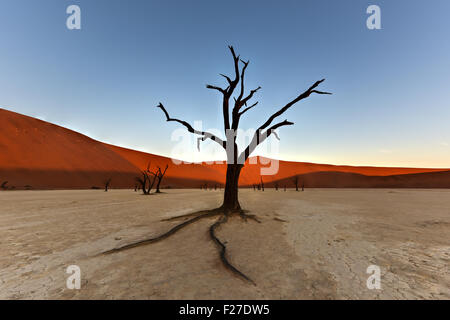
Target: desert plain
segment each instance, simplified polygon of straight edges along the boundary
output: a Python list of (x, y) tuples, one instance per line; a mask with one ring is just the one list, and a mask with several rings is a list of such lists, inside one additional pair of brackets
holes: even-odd
[[(209, 239), (208, 228), (217, 218), (206, 218), (181, 230), (163, 241), (103, 256), (103, 251), (162, 233), (181, 221), (161, 221), (171, 217), (220, 206), (224, 191), (217, 190), (171, 189), (157, 195), (145, 196), (131, 190), (109, 190), (4, 191), (0, 193), (0, 299), (450, 299), (450, 189), (307, 189), (303, 192), (267, 189), (263, 192), (250, 189), (239, 189), (241, 206), (259, 218), (261, 224), (251, 220), (246, 222), (235, 216), (218, 229), (217, 236), (227, 244), (227, 254), (232, 263), (255, 281), (256, 285), (249, 284), (223, 267), (215, 244)], [(68, 289), (66, 268), (75, 264), (81, 269), (81, 289)], [(366, 269), (371, 265), (379, 266), (381, 289), (369, 289), (366, 283), (369, 276)]]

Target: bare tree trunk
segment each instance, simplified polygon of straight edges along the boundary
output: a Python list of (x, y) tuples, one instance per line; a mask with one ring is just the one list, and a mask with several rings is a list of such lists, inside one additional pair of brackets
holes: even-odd
[(299, 191), (298, 186), (299, 180), (297, 175), (293, 180), (294, 182), (295, 187), (297, 192)]
[(158, 171), (156, 173), (155, 179), (157, 178), (158, 180), (156, 188), (156, 193), (161, 193), (160, 189), (160, 185), (162, 180), (163, 179), (166, 172), (168, 168), (168, 166), (167, 164), (164, 171), (162, 171), (160, 167), (158, 167)]
[(224, 201), (222, 207), (225, 211), (237, 211), (241, 210), (241, 208), (238, 199), (238, 182), (240, 173), (243, 166), (242, 164), (227, 164), (226, 182), (224, 196)]
[(105, 190), (103, 191), (107, 192), (109, 188), (111, 182), (111, 178), (106, 181), (105, 182)]
[(160, 184), (162, 180), (163, 179), (158, 177), (157, 179), (158, 179), (157, 185), (156, 188), (156, 193), (161, 193), (160, 188)]

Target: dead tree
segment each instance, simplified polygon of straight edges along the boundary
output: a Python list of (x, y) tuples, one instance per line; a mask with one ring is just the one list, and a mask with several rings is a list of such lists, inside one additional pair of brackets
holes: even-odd
[(256, 185), (254, 183), (253, 185), (253, 189), (255, 192), (256, 188)]
[(6, 190), (9, 188), (7, 187), (8, 181), (4, 181), (0, 186), (0, 187), (2, 190)]
[(293, 179), (294, 184), (297, 192), (299, 191), (298, 186), (299, 181), (299, 177), (297, 176), (296, 175)]
[(144, 195), (149, 195), (157, 179), (157, 173), (151, 171), (150, 168), (150, 163), (149, 163), (146, 170), (142, 170), (141, 173), (142, 176), (136, 178), (136, 182), (140, 185), (140, 187), (142, 190)]
[(262, 177), (260, 177), (261, 181), (261, 190), (264, 191), (264, 185)]
[(168, 168), (168, 166), (167, 164), (163, 172), (159, 166), (158, 168), (156, 178), (157, 178), (156, 193), (161, 193), (160, 189), (160, 185), (163, 178)]
[(110, 186), (111, 182), (112, 179), (111, 178), (107, 179), (104, 183), (105, 187), (104, 191), (107, 192)]
[(241, 171), (246, 161), (256, 148), (273, 134), (277, 138), (275, 131), (281, 127), (295, 124), (287, 120), (274, 122), (279, 117), (300, 101), (307, 98), (313, 94), (331, 94), (316, 89), (325, 79), (317, 81), (306, 90), (298, 95), (271, 115), (263, 124), (258, 127), (246, 148), (239, 152), (236, 140), (240, 121), (243, 115), (256, 106), (258, 102), (253, 103), (249, 102), (262, 87), (258, 87), (245, 93), (245, 74), (250, 62), (243, 60), (235, 52), (232, 46), (229, 47), (233, 60), (233, 76), (221, 75), (226, 81), (226, 87), (207, 84), (205, 88), (217, 91), (222, 99), (222, 108), (225, 140), (210, 132), (198, 130), (186, 121), (171, 117), (163, 104), (159, 103), (157, 107), (164, 113), (167, 122), (176, 122), (185, 127), (187, 131), (198, 136), (197, 141), (198, 149), (201, 142), (209, 139), (217, 144), (226, 151), (227, 159), (226, 181), (222, 205), (216, 209), (189, 214), (182, 217), (177, 217), (173, 219), (186, 218), (191, 218), (177, 225), (165, 233), (158, 237), (145, 240), (108, 251), (108, 253), (114, 252), (161, 240), (173, 234), (182, 228), (206, 217), (219, 216), (218, 220), (209, 228), (210, 236), (220, 250), (220, 257), (225, 267), (250, 282), (252, 280), (229, 263), (226, 254), (226, 245), (216, 237), (215, 232), (218, 227), (227, 222), (228, 218), (235, 214), (239, 214), (244, 220), (251, 218), (258, 221), (255, 216), (247, 214), (242, 210), (238, 198), (238, 184)]
[(274, 186), (276, 191), (278, 191), (279, 186), (278, 182), (275, 182)]
[(286, 185), (284, 185), (284, 192), (286, 192)]

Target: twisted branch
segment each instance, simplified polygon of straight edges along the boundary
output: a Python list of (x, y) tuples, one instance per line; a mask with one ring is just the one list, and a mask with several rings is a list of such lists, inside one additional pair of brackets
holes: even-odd
[(189, 132), (202, 136), (200, 139), (203, 141), (209, 138), (210, 139), (216, 142), (225, 149), (226, 149), (226, 142), (215, 135), (209, 132), (205, 131), (200, 131), (193, 128), (188, 122), (174, 118), (171, 118), (162, 103), (160, 103), (157, 107), (161, 109), (164, 113), (166, 117), (166, 121), (170, 122), (171, 121), (177, 122), (181, 124), (186, 127)]

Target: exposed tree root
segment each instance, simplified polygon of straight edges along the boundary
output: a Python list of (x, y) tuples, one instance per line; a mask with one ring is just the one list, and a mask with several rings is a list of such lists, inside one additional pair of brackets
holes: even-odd
[(228, 261), (226, 253), (226, 245), (218, 239), (215, 233), (216, 229), (222, 224), (226, 223), (228, 221), (228, 217), (234, 214), (238, 214), (245, 221), (251, 219), (259, 223), (262, 223), (253, 215), (246, 214), (244, 210), (240, 210), (233, 212), (228, 211), (221, 208), (211, 210), (201, 211), (164, 219), (161, 221), (171, 221), (180, 219), (191, 218), (173, 227), (168, 231), (159, 236), (152, 238), (142, 240), (109, 250), (102, 252), (103, 255), (110, 254), (145, 245), (157, 242), (167, 238), (183, 228), (204, 218), (220, 215), (221, 216), (214, 224), (210, 226), (209, 231), (210, 237), (218, 247), (221, 260), (224, 266), (238, 276), (255, 285), (255, 282), (239, 270)]
[(160, 221), (172, 221), (182, 219), (199, 216), (212, 213), (213, 211), (217, 213), (215, 214), (221, 214), (222, 212), (217, 209), (212, 209), (214, 210), (207, 210), (199, 211), (187, 214), (177, 216), (163, 219)]
[(250, 282), (255, 285), (256, 285), (254, 281), (231, 264), (228, 260), (226, 256), (226, 248), (225, 244), (220, 241), (215, 234), (215, 230), (222, 224), (227, 222), (228, 218), (228, 215), (224, 215), (218, 219), (212, 226), (211, 224), (209, 231), (211, 239), (213, 240), (220, 249), (220, 257), (222, 262), (225, 267), (237, 275)]
[(239, 214), (242, 219), (243, 219), (246, 223), (248, 219), (254, 220), (255, 221), (259, 223), (261, 223), (261, 221), (254, 215), (250, 214), (246, 214), (245, 211), (241, 210)]
[(166, 238), (172, 235), (181, 229), (203, 218), (209, 217), (219, 214), (213, 210), (209, 212), (202, 215), (199, 215), (191, 219), (177, 225), (172, 228), (167, 232), (157, 237), (153, 238), (146, 239), (133, 243), (125, 245), (121, 247), (112, 249), (101, 253), (104, 254), (109, 254), (133, 248), (140, 246), (157, 242)]

